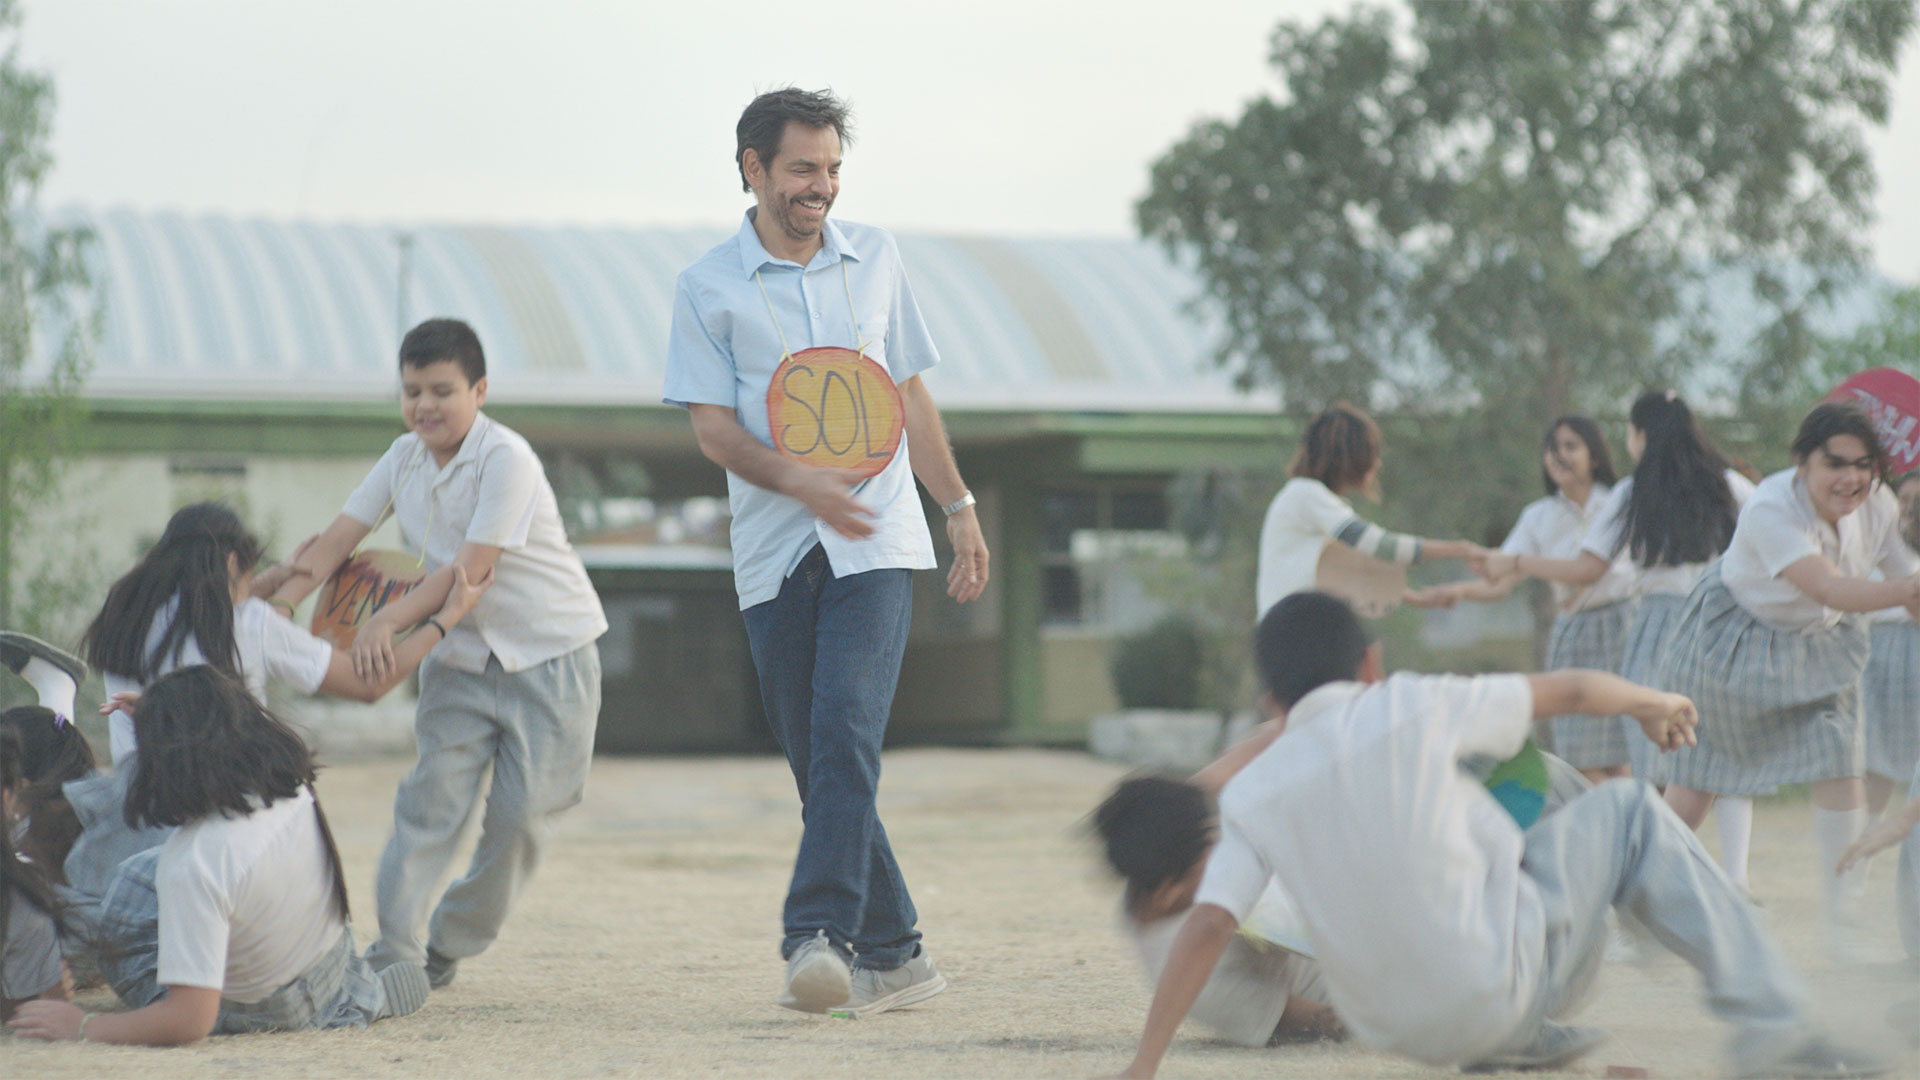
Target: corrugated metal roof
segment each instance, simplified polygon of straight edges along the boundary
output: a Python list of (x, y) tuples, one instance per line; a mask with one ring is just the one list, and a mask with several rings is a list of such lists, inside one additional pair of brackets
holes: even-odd
[[(487, 348), (493, 396), (501, 400), (651, 404), (659, 401), (675, 276), (731, 230), (725, 228), (417, 227), (258, 221), (112, 210), (58, 215), (62, 223), (87, 223), (98, 235), (92, 256), (105, 305), (106, 327), (89, 392), (99, 396), (149, 395), (192, 398), (361, 400), (391, 397), (397, 385), (392, 362), (403, 322), (447, 314), (473, 323)], [(1273, 397), (1240, 395), (1210, 360), (1220, 334), (1187, 311), (1198, 282), (1153, 246), (1132, 241), (954, 238), (899, 235), (897, 239), (944, 362), (927, 379), (944, 407), (1161, 412), (1271, 410)], [(398, 306), (401, 235), (412, 237), (411, 281), (404, 317)]]

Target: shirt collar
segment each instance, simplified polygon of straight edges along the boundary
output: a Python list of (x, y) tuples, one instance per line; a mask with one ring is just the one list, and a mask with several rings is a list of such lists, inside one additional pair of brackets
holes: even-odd
[(1367, 689), (1367, 685), (1357, 681), (1339, 681), (1321, 685), (1304, 696), (1288, 710), (1287, 727), (1292, 728), (1301, 723), (1311, 721), (1321, 715), (1342, 709)]
[[(746, 209), (737, 238), (743, 274), (750, 277), (766, 266), (793, 267), (795, 263), (771, 255), (762, 244), (754, 227), (758, 206)], [(836, 222), (829, 218), (825, 224), (823, 246), (808, 265), (831, 265), (844, 257), (857, 262), (860, 258)]]
[(485, 441), (485, 437), (491, 426), (491, 420), (482, 412), (476, 412), (474, 420), (454, 457), (448, 461), (447, 465), (441, 468), (436, 478), (436, 483), (452, 474), (453, 470), (460, 465), (472, 463), (476, 460)]

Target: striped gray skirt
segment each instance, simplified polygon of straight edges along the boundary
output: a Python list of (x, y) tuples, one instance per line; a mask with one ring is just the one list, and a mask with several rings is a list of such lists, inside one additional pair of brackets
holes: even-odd
[(1871, 652), (1863, 681), (1862, 708), (1866, 739), (1865, 766), (1869, 772), (1898, 781), (1906, 780), (1920, 763), (1920, 625), (1906, 618), (1897, 621), (1873, 623), (1871, 630)]
[[(1590, 609), (1560, 614), (1553, 624), (1546, 657), (1546, 670), (1584, 668), (1615, 672), (1621, 670), (1632, 604), (1622, 601)], [(1577, 715), (1557, 715), (1550, 718), (1553, 753), (1579, 770), (1626, 764), (1629, 760), (1626, 742), (1618, 718)]]
[(1862, 775), (1865, 744), (1858, 692), (1868, 656), (1868, 633), (1863, 623), (1849, 616), (1830, 630), (1809, 633), (1774, 628), (1758, 620), (1737, 603), (1722, 581), (1718, 561), (1709, 566), (1689, 598), (1667, 643), (1659, 670), (1660, 687), (1692, 697), (1700, 712), (1699, 746), (1670, 756), (1668, 782), (1721, 794), (1740, 795), (1780, 784)]
[[(1685, 602), (1685, 597), (1667, 593), (1656, 593), (1642, 597), (1634, 607), (1634, 615), (1625, 641), (1619, 673), (1628, 681), (1657, 688), (1657, 667), (1664, 643)], [(1618, 716), (1610, 721), (1621, 734), (1634, 778), (1657, 785), (1665, 782), (1665, 759), (1632, 717)]]

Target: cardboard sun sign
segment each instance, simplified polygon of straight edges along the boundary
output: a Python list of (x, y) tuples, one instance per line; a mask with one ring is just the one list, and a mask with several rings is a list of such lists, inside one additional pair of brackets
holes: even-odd
[(862, 354), (842, 347), (811, 348), (788, 356), (774, 374), (767, 393), (768, 420), (774, 448), (784, 456), (811, 466), (848, 469), (866, 478), (879, 473), (891, 462), (904, 431), (904, 412), (900, 392), (884, 367)]
[(373, 614), (419, 585), (429, 575), (415, 556), (400, 551), (369, 549), (355, 554), (322, 586), (314, 607), (310, 627), (313, 634), (344, 650), (351, 648), (358, 630)]
[(1872, 420), (1890, 460), (1891, 471), (1896, 474), (1912, 471), (1920, 462), (1920, 381), (1911, 375), (1893, 368), (1877, 368), (1860, 373), (1846, 380), (1825, 397), (1828, 402), (1850, 402), (1863, 408)]

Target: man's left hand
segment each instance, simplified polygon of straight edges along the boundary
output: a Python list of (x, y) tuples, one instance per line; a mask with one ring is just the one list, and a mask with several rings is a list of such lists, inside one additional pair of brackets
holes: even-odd
[(947, 518), (946, 525), (948, 537), (955, 552), (954, 562), (949, 572), (947, 595), (964, 604), (980, 596), (989, 580), (989, 553), (980, 528), (977, 513), (973, 507), (968, 507)]

